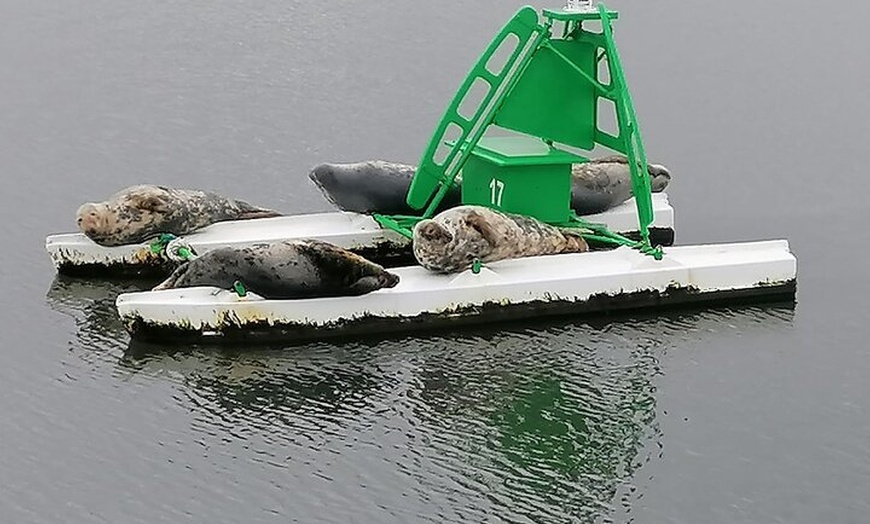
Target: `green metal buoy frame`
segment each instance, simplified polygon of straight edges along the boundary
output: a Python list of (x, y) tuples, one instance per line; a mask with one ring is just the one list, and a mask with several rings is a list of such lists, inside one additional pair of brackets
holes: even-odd
[[(638, 122), (614, 40), (611, 21), (619, 16), (599, 2), (597, 10), (577, 12), (543, 9), (543, 22), (533, 7), (522, 7), (489, 44), (455, 94), (423, 154), (406, 199), (411, 208), (421, 211), (420, 216), (374, 215), (379, 224), (412, 239), (412, 229), (419, 221), (431, 217), (462, 170), (463, 203), (485, 205), (508, 212), (530, 214), (556, 226), (584, 228), (587, 239), (635, 248), (660, 260), (662, 249), (650, 245), (649, 228), (654, 219), (647, 163)], [(565, 206), (570, 204), (570, 163), (588, 160), (567, 148), (591, 151), (597, 144), (628, 156), (641, 241), (635, 241), (582, 219)], [(598, 125), (598, 104), (601, 98), (613, 102), (618, 130), (617, 136), (601, 130)], [(483, 136), (493, 126), (515, 133), (515, 137), (493, 138)], [(599, 77), (600, 63), (606, 59), (609, 80), (605, 84)], [(600, 21), (601, 32), (589, 31), (583, 23)], [(561, 36), (553, 37), (556, 24), (562, 24)]]

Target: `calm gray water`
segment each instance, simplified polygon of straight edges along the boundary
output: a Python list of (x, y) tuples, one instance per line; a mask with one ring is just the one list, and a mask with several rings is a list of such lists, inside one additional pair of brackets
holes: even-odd
[(415, 163), (453, 92), (485, 43), (522, 2), (504, 1), (375, 2), (66, 0), (0, 0), (0, 174), (2, 181), (0, 281), (6, 300), (0, 325), (0, 521), (17, 523), (164, 522), (622, 522), (655, 523), (863, 522), (870, 511), (870, 372), (866, 210), (866, 146), (870, 141), (868, 4), (769, 1), (735, 5), (724, 2), (611, 2), (621, 13), (616, 32), (651, 158), (672, 168), (678, 244), (787, 237), (799, 259), (798, 303), (544, 323), (377, 341), (282, 348), (168, 348), (132, 345), (115, 317), (114, 296), (137, 285), (56, 278), (42, 245), (47, 234), (72, 230), (75, 207), (134, 183), (155, 182), (216, 190), (292, 213), (330, 209), (305, 175), (316, 163), (380, 158)]

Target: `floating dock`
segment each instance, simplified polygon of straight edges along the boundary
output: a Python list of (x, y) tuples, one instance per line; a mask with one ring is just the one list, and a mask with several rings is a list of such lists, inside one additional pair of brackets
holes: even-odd
[(556, 315), (583, 315), (597, 312), (751, 299), (758, 300), (793, 300), (796, 289), (796, 260), (785, 240), (666, 247), (661, 261), (627, 247), (604, 251), (504, 260), (484, 266), (479, 273), (436, 274), (416, 265), (391, 269), (401, 280), (395, 288), (379, 290), (363, 296), (292, 300), (267, 300), (250, 293), (243, 297), (230, 290), (202, 287), (121, 294), (115, 302), (122, 322), (135, 340), (186, 341), (193, 339), (212, 342), (269, 340), (295, 341), (426, 329)]

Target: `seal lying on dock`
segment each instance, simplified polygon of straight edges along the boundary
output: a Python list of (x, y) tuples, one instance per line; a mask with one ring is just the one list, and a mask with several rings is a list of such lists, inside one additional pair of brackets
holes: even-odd
[[(405, 199), (416, 171), (416, 166), (379, 160), (342, 164), (327, 163), (318, 165), (309, 173), (309, 177), (320, 190), (327, 200), (341, 210), (362, 213), (376, 213), (400, 215), (409, 215), (419, 213), (409, 206)], [(461, 190), (455, 185), (448, 190), (437, 211), (457, 206), (461, 203)]]
[(112, 195), (107, 201), (83, 204), (77, 211), (77, 223), (80, 230), (93, 241), (102, 246), (115, 246), (143, 242), (162, 233), (181, 235), (193, 232), (211, 224), (224, 221), (276, 217), (283, 215), (275, 211), (254, 206), (243, 201), (227, 198), (211, 192), (180, 189), (154, 185), (138, 185), (126, 188)]
[(413, 230), (413, 252), (420, 265), (432, 271), (443, 273), (460, 272), (472, 267), (475, 258), (485, 263), (500, 260), (533, 256), (588, 251), (588, 246), (578, 232), (554, 227), (528, 216), (509, 214), (481, 206), (463, 205), (445, 211), (430, 219), (420, 221)]
[(238, 279), (248, 290), (267, 299), (289, 299), (363, 295), (382, 288), (393, 288), (399, 281), (399, 277), (362, 257), (327, 242), (306, 239), (265, 244), (257, 244), (242, 248), (218, 248), (185, 263), (179, 267), (163, 282), (153, 290), (203, 286), (211, 286), (231, 290)]
[[(572, 190), (571, 207), (579, 215), (585, 215), (603, 212), (624, 202), (633, 196), (630, 168), (627, 157), (620, 155), (613, 155), (572, 165)], [(647, 163), (648, 172), (652, 192), (661, 192), (668, 186), (671, 176), (667, 168), (662, 165)]]

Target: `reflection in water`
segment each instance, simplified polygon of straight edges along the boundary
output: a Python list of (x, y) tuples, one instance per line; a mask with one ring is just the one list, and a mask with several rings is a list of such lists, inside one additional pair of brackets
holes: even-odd
[[(632, 483), (638, 468), (658, 455), (663, 437), (656, 421), (655, 379), (670, 348), (687, 344), (704, 344), (720, 333), (731, 335), (761, 329), (783, 330), (792, 324), (793, 304), (602, 318), (589, 322), (541, 321), (512, 327), (498, 326), (428, 336), (262, 348), (192, 346), (180, 348), (129, 342), (113, 308), (116, 294), (144, 287), (142, 282), (94, 282), (58, 277), (47, 294), (52, 308), (76, 318), (76, 352), (82, 358), (108, 358), (117, 364), (115, 373), (180, 384), (176, 400), (192, 412), (192, 427), (207, 448), (240, 445), (253, 451), (256, 460), (296, 477), (329, 479), (324, 491), (333, 492), (361, 490), (382, 506), (414, 507), (406, 498), (413, 495), (424, 508), (437, 508), (438, 521), (480, 520), (491, 514), (509, 522), (608, 518), (618, 504), (629, 510), (637, 494)], [(383, 480), (375, 486), (361, 484), (364, 474)]]
[[(649, 343), (654, 326), (634, 322), (629, 328), (616, 324), (601, 328), (578, 324), (531, 331), (492, 334), (458, 344), (457, 351), (430, 355), (422, 372), (420, 396), (437, 412), (431, 422), (441, 426), (440, 438), (445, 448), (445, 467), (459, 476), (488, 479), (482, 483), (501, 517), (519, 521), (531, 517), (557, 521), (567, 515), (584, 519), (607, 514), (617, 487), (626, 482), (642, 460), (637, 457), (646, 441), (660, 436), (655, 423), (654, 378), (659, 371), (657, 357), (668, 340), (661, 338)], [(456, 451), (448, 448), (460, 448), (465, 456), (456, 461)]]
[(388, 381), (364, 360), (350, 356), (338, 348), (316, 344), (294, 347), (285, 351), (260, 347), (253, 349), (199, 346), (192, 346), (183, 349), (133, 343), (119, 362), (120, 368), (128, 373), (145, 374), (156, 377), (165, 376), (182, 377), (189, 388), (187, 392), (197, 405), (224, 419), (230, 418), (256, 425), (261, 415), (268, 414), (269, 425), (290, 423), (281, 413), (303, 413), (310, 412), (322, 414), (352, 411), (361, 404), (371, 391), (383, 386)]
[(719, 331), (738, 333), (756, 329), (782, 329), (790, 325), (794, 306), (763, 306), (627, 317), (600, 317), (589, 322), (541, 321), (514, 327), (499, 326), (428, 336), (261, 348), (192, 346), (179, 348), (129, 342), (113, 306), (117, 294), (149, 285), (140, 281), (96, 282), (58, 276), (46, 296), (52, 308), (76, 319), (76, 353), (82, 359), (100, 358), (116, 362), (116, 374), (180, 383), (178, 401), (192, 412), (192, 430), (201, 435), (206, 447), (241, 445), (254, 451), (258, 461), (298, 476), (327, 478), (329, 491), (363, 489), (345, 485), (358, 469), (384, 468), (375, 477), (394, 479), (366, 489), (365, 494), (386, 504), (408, 504), (395, 493), (413, 494), (426, 508), (437, 507), (440, 520), (479, 520), (492, 513), (507, 521), (608, 518), (617, 503), (629, 509), (636, 495), (632, 482), (638, 468), (658, 455), (663, 437), (656, 422), (655, 380), (668, 349), (684, 343), (702, 344)]
[(251, 445), (264, 462), (295, 475), (314, 475), (331, 480), (331, 489), (350, 490), (337, 470), (380, 467), (387, 470), (370, 475), (387, 480), (365, 492), (390, 504), (409, 504), (395, 493), (411, 492), (427, 507), (438, 507), (440, 521), (476, 520), (494, 514), (507, 521), (607, 518), (617, 503), (629, 508), (637, 494), (632, 482), (638, 468), (658, 455), (663, 437), (656, 423), (655, 381), (669, 348), (685, 344), (703, 344), (719, 334), (732, 335), (759, 329), (783, 330), (791, 326), (792, 304), (612, 319), (566, 324), (549, 321), (512, 329), (483, 329), (425, 337), (260, 349), (191, 347), (182, 350), (133, 343), (118, 362), (122, 372), (178, 380), (183, 384), (184, 402), (194, 413), (195, 427), (211, 445), (228, 445), (228, 439)]
[(69, 316), (74, 320), (76, 327), (75, 334), (76, 346), (88, 351), (78, 352), (80, 357), (89, 360), (95, 355), (104, 355), (109, 354), (115, 357), (125, 349), (128, 337), (117, 313), (115, 302), (116, 297), (122, 293), (148, 289), (157, 283), (149, 280), (102, 280), (56, 275), (46, 295), (47, 302), (53, 310)]

